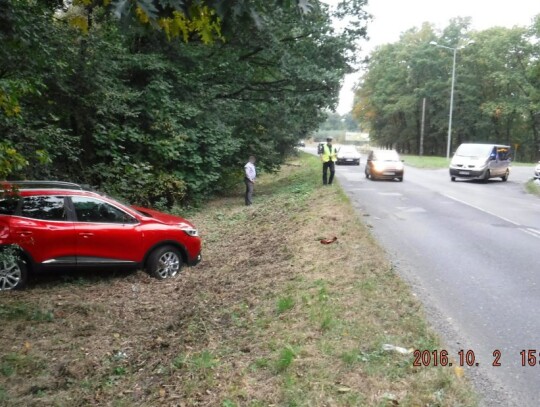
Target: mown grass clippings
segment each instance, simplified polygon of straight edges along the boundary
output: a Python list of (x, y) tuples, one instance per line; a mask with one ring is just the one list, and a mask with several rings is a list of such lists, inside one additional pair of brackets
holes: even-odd
[[(339, 187), (322, 189), (319, 159), (303, 155), (276, 175), (263, 176), (256, 185), (253, 207), (242, 206), (242, 189), (214, 201), (190, 215), (204, 238), (204, 261), (196, 268), (186, 269), (178, 279), (159, 282), (142, 272), (74, 274), (65, 281), (53, 276), (34, 282), (27, 291), (3, 293), (0, 302), (4, 315), (0, 347), (13, 357), (0, 360), (0, 396), (8, 400), (9, 406), (82, 405), (150, 406), (155, 405), (215, 406), (386, 406), (396, 402), (403, 406), (474, 406), (477, 400), (466, 381), (445, 368), (412, 368), (412, 356), (384, 352), (381, 345), (388, 343), (408, 348), (431, 349), (441, 346), (423, 319), (421, 307), (394, 271)], [(53, 313), (52, 321), (31, 320), (33, 309)], [(338, 242), (322, 246), (318, 240), (338, 235)]]

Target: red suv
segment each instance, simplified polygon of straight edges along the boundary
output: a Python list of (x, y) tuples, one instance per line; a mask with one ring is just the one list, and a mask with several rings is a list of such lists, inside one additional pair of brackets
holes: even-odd
[(4, 190), (14, 187), (18, 192), (0, 195), (0, 280), (0, 291), (24, 287), (29, 274), (46, 268), (99, 266), (144, 267), (155, 278), (164, 279), (176, 276), (184, 265), (196, 265), (201, 259), (201, 240), (194, 225), (182, 218), (143, 208), (128, 206), (106, 196), (86, 190), (77, 184), (45, 181), (2, 182)]

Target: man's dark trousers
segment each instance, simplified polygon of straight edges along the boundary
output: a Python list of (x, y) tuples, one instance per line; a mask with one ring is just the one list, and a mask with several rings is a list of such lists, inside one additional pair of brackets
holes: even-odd
[[(335, 164), (334, 162), (330, 160), (331, 161), (325, 162), (323, 164), (323, 185), (332, 184), (334, 178), (335, 170)], [(327, 178), (327, 173), (329, 169), (330, 171), (330, 175), (328, 179)]]
[(252, 198), (254, 186), (253, 182), (252, 182), (247, 178), (245, 178), (246, 189), (245, 196), (245, 204), (247, 205), (251, 205), (252, 203)]

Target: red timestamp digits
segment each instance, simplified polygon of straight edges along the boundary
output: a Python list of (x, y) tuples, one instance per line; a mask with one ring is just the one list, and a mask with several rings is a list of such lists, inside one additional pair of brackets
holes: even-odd
[(521, 366), (537, 366), (537, 364), (540, 364), (540, 354), (539, 356), (536, 349), (529, 349), (527, 350), (523, 350), (520, 352), (521, 358)]
[(448, 351), (444, 350), (435, 350), (431, 351), (427, 350), (419, 351), (421, 350), (414, 350), (413, 354), (414, 356), (413, 366), (417, 367), (424, 366), (424, 367), (431, 366), (452, 366), (452, 364), (449, 360), (448, 355)]
[[(414, 350), (413, 355), (414, 357), (413, 366), (417, 367), (438, 366), (452, 366), (454, 365), (462, 367), (478, 367), (479, 363), (477, 362), (475, 352), (470, 349), (466, 350), (462, 349), (457, 352), (455, 360), (451, 360), (448, 351), (444, 350)], [(522, 365), (525, 366), (525, 363), (529, 363), (540, 364), (540, 354), (537, 354), (536, 350), (524, 351), (521, 352), (522, 358)], [(492, 366), (496, 367), (500, 366), (501, 351), (496, 349), (492, 354), (493, 356)]]

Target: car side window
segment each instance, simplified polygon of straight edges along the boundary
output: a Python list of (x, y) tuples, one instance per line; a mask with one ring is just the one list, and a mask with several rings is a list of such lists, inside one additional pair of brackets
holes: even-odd
[(21, 210), (21, 216), (34, 219), (54, 221), (67, 221), (67, 213), (65, 207), (64, 197), (58, 196), (31, 196), (29, 197), (24, 197), (23, 200)]
[(93, 198), (72, 196), (71, 198), (75, 211), (78, 222), (101, 223), (113, 223), (117, 224), (136, 223), (136, 219), (127, 213), (106, 202)]
[(17, 198), (9, 197), (5, 197), (7, 198), (0, 199), (0, 215), (14, 215), (16, 211), (18, 203), (18, 199)]

